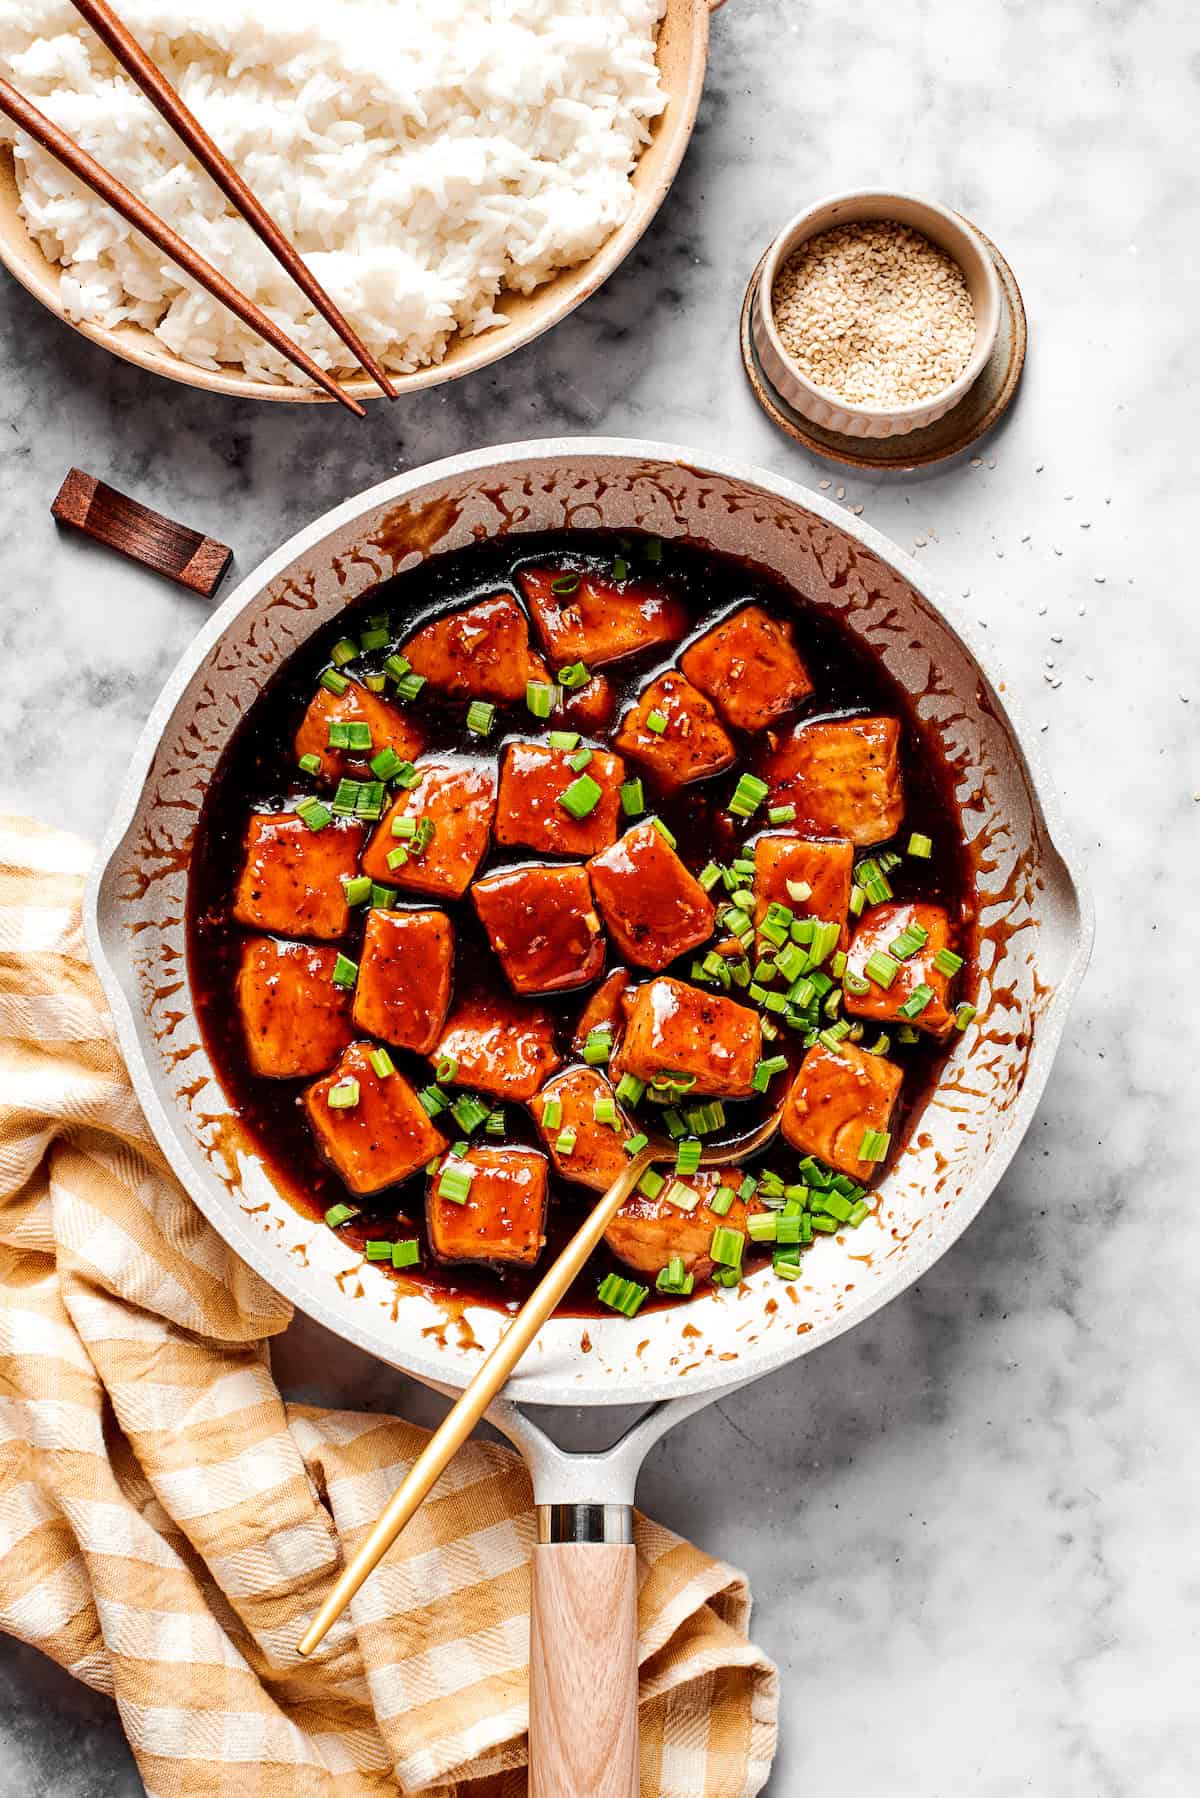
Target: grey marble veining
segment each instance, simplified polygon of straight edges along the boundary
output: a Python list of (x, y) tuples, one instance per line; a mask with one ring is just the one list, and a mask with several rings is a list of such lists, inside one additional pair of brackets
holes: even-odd
[[(1196, 1395), (1200, 1388), (1200, 1222), (1184, 1135), (1196, 1106), (1200, 1048), (1192, 954), (1200, 815), (1200, 626), (1195, 600), (1194, 420), (1200, 391), (1197, 141), (1200, 55), (1188, 10), (1168, 0), (1052, 0), (1038, 8), (908, 0), (854, 14), (781, 0), (732, 0), (714, 24), (710, 78), (693, 147), (659, 219), (616, 278), (551, 336), (474, 379), (373, 412), (362, 429), (332, 412), (222, 403), (125, 368), (58, 325), (11, 282), (0, 283), (3, 803), (97, 831), (156, 690), (207, 612), (200, 602), (52, 530), (47, 506), (72, 461), (236, 546), (239, 571), (342, 496), (400, 469), (475, 445), (570, 430), (657, 437), (731, 452), (835, 493), (927, 563), (932, 581), (970, 600), (1048, 757), (1096, 883), (1097, 952), (1044, 1106), (993, 1203), (921, 1285), (837, 1344), (685, 1424), (654, 1453), (640, 1488), (644, 1506), (752, 1574), (758, 1638), (784, 1670), (782, 1745), (770, 1797), (909, 1798), (1181, 1798), (1195, 1790), (1200, 1752)], [(1024, 287), (1032, 334), (1020, 401), (978, 456), (915, 478), (862, 479), (823, 465), (777, 434), (755, 407), (737, 361), (736, 319), (746, 278), (776, 226), (810, 196), (867, 182), (911, 188), (958, 205), (1003, 247)], [(42, 1798), (124, 1798), (140, 1789), (112, 1710), (24, 1649), (0, 1641), (0, 1789)], [(281, 1379), (296, 1396), (428, 1414), (429, 1397), (299, 1322), (276, 1352)]]

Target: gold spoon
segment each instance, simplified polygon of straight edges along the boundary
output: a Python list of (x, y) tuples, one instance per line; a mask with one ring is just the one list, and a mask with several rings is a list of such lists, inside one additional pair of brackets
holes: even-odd
[[(427, 1444), (298, 1644), (300, 1655), (310, 1655), (396, 1539), (499, 1392), (598, 1244), (619, 1208), (653, 1163), (675, 1159), (675, 1146), (667, 1140), (655, 1140), (635, 1155), (548, 1269)], [(727, 1166), (764, 1147), (777, 1133), (783, 1109), (782, 1101), (767, 1119), (750, 1132), (731, 1142), (706, 1146), (701, 1153), (700, 1168)]]

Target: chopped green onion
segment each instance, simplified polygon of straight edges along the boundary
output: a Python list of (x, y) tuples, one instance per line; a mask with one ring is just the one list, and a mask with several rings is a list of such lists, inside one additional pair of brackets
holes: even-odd
[(358, 963), (339, 952), (337, 955), (331, 976), (332, 983), (340, 987), (349, 988), (354, 987), (358, 974)]
[(896, 1033), (898, 1043), (909, 1045), (917, 1043), (920, 1039), (920, 1032), (910, 1024), (901, 1024)]
[(597, 1291), (597, 1297), (601, 1303), (623, 1315), (630, 1318), (635, 1316), (648, 1294), (649, 1288), (610, 1272), (601, 1281)]
[(370, 898), (372, 884), (369, 876), (356, 876), (352, 877), (343, 877), (342, 882), (345, 898), (348, 905), (353, 907), (362, 904)]
[(401, 763), (399, 768), (392, 777), (396, 785), (404, 789), (410, 789), (416, 786), (422, 778), (421, 773), (413, 763), (405, 761)]
[(799, 1260), (791, 1258), (790, 1252), (777, 1252), (773, 1258), (773, 1270), (778, 1277), (787, 1280), (794, 1280), (799, 1278), (802, 1270)]
[(699, 1169), (703, 1146), (698, 1138), (689, 1137), (678, 1141), (675, 1173), (689, 1177)]
[(316, 832), (326, 827), (332, 820), (332, 813), (326, 806), (314, 797), (310, 796), (299, 801), (295, 808), (297, 813), (310, 831)]
[(645, 1082), (629, 1073), (622, 1073), (616, 1089), (617, 1099), (623, 1104), (635, 1106), (641, 1102), (645, 1092)]
[(371, 758), (369, 765), (373, 774), (381, 781), (391, 781), (407, 764), (398, 755), (392, 745), (387, 745)]
[(416, 833), (412, 843), (412, 854), (417, 855), (423, 853), (436, 834), (436, 828), (434, 820), (428, 816), (424, 815), (419, 818)]
[(920, 983), (899, 1007), (899, 1015), (910, 1022), (919, 1017), (933, 1000), (935, 996), (932, 989), (926, 983)]
[(928, 835), (914, 832), (910, 837), (907, 853), (911, 856), (927, 860), (932, 854), (932, 841)]
[(567, 1126), (561, 1130), (556, 1139), (555, 1148), (557, 1153), (564, 1156), (570, 1156), (576, 1147), (578, 1134), (576, 1128), (572, 1126)]
[(555, 577), (550, 583), (551, 591), (557, 595), (568, 595), (574, 592), (579, 588), (581, 581), (580, 573), (571, 571)]
[(629, 566), (624, 557), (616, 556), (613, 562), (613, 576), (616, 581), (622, 582), (627, 578), (629, 571)]
[(709, 1251), (710, 1257), (716, 1265), (740, 1268), (744, 1251), (745, 1237), (743, 1233), (725, 1226), (720, 1226), (714, 1231)]
[(972, 1004), (964, 1002), (957, 1007), (954, 1020), (955, 1028), (961, 1032), (966, 1030), (977, 1014), (976, 1009)]
[(360, 1098), (360, 1086), (358, 1080), (353, 1078), (345, 1078), (334, 1084), (328, 1091), (327, 1101), (329, 1108), (334, 1110), (351, 1109), (358, 1105)]
[(302, 771), (311, 775), (316, 775), (321, 769), (321, 758), (314, 753), (310, 752), (300, 756), (298, 764)]
[(417, 1097), (423, 1108), (430, 1117), (435, 1117), (446, 1110), (449, 1102), (444, 1094), (435, 1086), (430, 1086), (419, 1091)]
[[(773, 1241), (777, 1239), (777, 1231), (780, 1220), (774, 1212), (765, 1212), (751, 1215), (747, 1219), (747, 1229), (750, 1239), (755, 1242)], [(798, 1241), (798, 1229), (794, 1240)]]
[(631, 1158), (635, 1156), (648, 1146), (649, 1138), (645, 1133), (637, 1133), (624, 1141), (622, 1146), (626, 1154)]
[(708, 1206), (709, 1210), (716, 1215), (721, 1216), (727, 1215), (737, 1195), (731, 1187), (721, 1185), (709, 1201)]
[(485, 1134), (494, 1138), (503, 1138), (506, 1134), (506, 1116), (503, 1108), (495, 1108), (489, 1115), (484, 1127)]
[(729, 803), (728, 810), (735, 815), (746, 818), (751, 817), (767, 796), (769, 789), (767, 783), (752, 775), (744, 774), (739, 779), (737, 786)]
[[(861, 862), (856, 871), (857, 883), (869, 903), (875, 904), (887, 901), (893, 897), (893, 890), (877, 860), (868, 858)], [(853, 910), (854, 893), (852, 888), (851, 909)]]
[(472, 1095), (461, 1095), (450, 1106), (451, 1114), (461, 1129), (469, 1136), (488, 1116), (490, 1108)]
[(443, 1168), (437, 1187), (437, 1197), (458, 1204), (466, 1203), (476, 1171), (472, 1168), (465, 1165), (450, 1165)]
[(622, 809), (626, 816), (635, 817), (643, 813), (645, 809), (645, 802), (643, 782), (639, 777), (622, 783), (619, 790)]
[(845, 991), (854, 996), (865, 996), (870, 990), (870, 981), (864, 978), (848, 967), (843, 973), (843, 983)]
[(324, 1218), (326, 1225), (335, 1230), (360, 1215), (360, 1207), (340, 1202), (335, 1204), (326, 1211)]
[(393, 873), (405, 865), (409, 859), (408, 850), (401, 845), (394, 848), (388, 852), (385, 858), (388, 869)]
[(576, 821), (581, 821), (593, 812), (602, 797), (602, 788), (590, 775), (582, 774), (559, 796), (558, 802)]
[[(715, 862), (710, 861), (697, 877), (698, 882), (705, 892), (710, 892), (722, 880), (722, 870)], [(641, 798), (641, 781), (634, 783), (638, 787), (639, 809)], [(624, 786), (622, 792), (622, 800), (624, 804)]]
[(661, 539), (657, 537), (650, 537), (644, 545), (644, 553), (647, 561), (654, 563), (661, 562), (663, 555), (663, 545)]
[(841, 928), (836, 922), (816, 920), (808, 950), (810, 961), (813, 966), (819, 966), (834, 950), (840, 938)]
[(341, 667), (350, 661), (356, 658), (359, 653), (359, 646), (351, 638), (344, 638), (335, 643), (330, 653), (330, 658), (337, 667)]
[(583, 1059), (586, 1064), (593, 1066), (605, 1065), (611, 1058), (613, 1047), (612, 1034), (610, 1026), (598, 1026), (589, 1031), (582, 1050)]
[(392, 1244), (389, 1240), (376, 1239), (366, 1242), (365, 1255), (368, 1262), (376, 1263), (391, 1262), (392, 1256)]
[(562, 1101), (557, 1095), (552, 1095), (543, 1101), (541, 1116), (541, 1124), (546, 1131), (557, 1130), (561, 1124), (562, 1116)]
[(593, 757), (593, 751), (585, 746), (578, 749), (567, 757), (567, 765), (574, 773), (581, 773), (589, 764)]
[(702, 1137), (723, 1128), (726, 1121), (723, 1103), (717, 1098), (702, 1105), (688, 1109), (685, 1114), (685, 1121), (688, 1129), (697, 1137)]
[(484, 736), (489, 735), (495, 723), (496, 713), (496, 706), (491, 703), (475, 699), (469, 706), (466, 717), (466, 728), (475, 735)]
[(319, 685), (337, 696), (344, 694), (350, 684), (349, 680), (335, 669), (326, 669), (320, 676)]
[(557, 730), (549, 733), (548, 740), (549, 746), (557, 750), (572, 751), (578, 747), (581, 741), (580, 732)]
[(394, 1269), (398, 1270), (418, 1264), (420, 1256), (419, 1242), (416, 1238), (394, 1241), (391, 1246), (391, 1262)]
[[(868, 1128), (864, 1130), (863, 1138), (858, 1151), (858, 1160), (875, 1163), (884, 1160), (888, 1153), (891, 1139), (889, 1132), (876, 1130)], [(830, 1202), (827, 1196), (826, 1205), (828, 1206)]]
[(371, 628), (362, 632), (360, 638), (361, 650), (365, 653), (375, 651), (385, 646), (389, 642), (390, 631), (386, 624)]
[(893, 956), (882, 950), (876, 950), (869, 956), (864, 964), (863, 973), (868, 980), (886, 990), (892, 985), (899, 970), (900, 965)]
[(865, 1200), (858, 1200), (853, 1205), (849, 1215), (845, 1221), (853, 1228), (857, 1229), (870, 1213), (870, 1207)]
[(363, 676), (364, 683), (369, 690), (377, 694), (384, 693), (386, 686), (386, 677), (381, 673), (369, 673)]
[(580, 661), (562, 668), (558, 672), (557, 678), (560, 685), (569, 691), (574, 691), (586, 685), (590, 678), (589, 671), (584, 662)]
[(745, 1202), (753, 1197), (758, 1187), (758, 1181), (755, 1176), (747, 1174), (742, 1180), (738, 1188), (737, 1196)]
[(794, 822), (797, 814), (795, 805), (787, 804), (768, 808), (768, 820), (771, 825), (780, 825)]
[(391, 836), (407, 841), (411, 841), (415, 838), (417, 831), (417, 820), (409, 816), (402, 816), (394, 817), (391, 824)]
[(526, 705), (531, 714), (540, 719), (549, 718), (557, 702), (557, 688), (549, 683), (530, 680), (526, 686)]
[(664, 1193), (664, 1201), (679, 1210), (689, 1214), (696, 1209), (700, 1201), (700, 1193), (680, 1179), (673, 1179)]
[(839, 1226), (838, 1221), (835, 1217), (822, 1214), (816, 1214), (809, 1217), (810, 1230), (825, 1234), (835, 1234)]
[(395, 1073), (395, 1065), (387, 1049), (381, 1046), (373, 1049), (369, 1052), (369, 1059), (376, 1076), (381, 1079), (387, 1078)]
[(426, 678), (419, 674), (410, 672), (403, 675), (396, 683), (396, 694), (398, 698), (407, 701), (416, 700), (426, 682)]
[(614, 1097), (610, 1094), (603, 1094), (596, 1098), (593, 1105), (593, 1121), (609, 1127), (619, 1127), (620, 1122)]
[(757, 1061), (752, 1077), (752, 1086), (754, 1091), (766, 1094), (771, 1080), (775, 1075), (786, 1071), (788, 1066), (787, 1058), (781, 1054), (767, 1059)]
[(655, 814), (647, 820), (667, 843), (670, 848), (675, 849), (677, 845), (677, 840), (666, 824)]
[(453, 1083), (458, 1073), (459, 1063), (453, 1055), (445, 1055), (438, 1061), (435, 1071), (435, 1079), (438, 1085), (447, 1085)]
[(372, 882), (370, 894), (370, 904), (373, 908), (388, 909), (394, 905), (397, 897), (397, 888)]
[(328, 728), (328, 747), (356, 750), (369, 750), (372, 746), (370, 726), (366, 722), (359, 720), (330, 720)]
[(891, 954), (901, 960), (909, 960), (922, 949), (928, 940), (928, 932), (923, 926), (914, 922), (905, 927), (901, 932), (888, 946)]
[(851, 1035), (851, 1026), (843, 1019), (819, 1031), (817, 1040), (823, 1046), (832, 1052), (837, 1053), (841, 1043)]
[(656, 1289), (662, 1294), (672, 1296), (690, 1296), (694, 1286), (694, 1277), (692, 1273), (685, 1271), (683, 1258), (673, 1256), (656, 1277)]
[(728, 1287), (734, 1287), (739, 1285), (741, 1280), (741, 1268), (723, 1267), (715, 1268), (711, 1276), (713, 1286)]
[(876, 1056), (886, 1055), (890, 1048), (890, 1040), (887, 1033), (881, 1031), (875, 1042), (869, 1045), (863, 1044), (864, 1052)]
[(934, 968), (940, 973), (952, 977), (958, 973), (964, 964), (963, 958), (948, 948), (944, 947), (937, 951), (933, 963)]
[(664, 1177), (653, 1168), (647, 1168), (639, 1180), (638, 1189), (643, 1195), (653, 1200), (660, 1195), (666, 1183)]
[(653, 734), (661, 736), (666, 731), (668, 724), (668, 719), (661, 711), (656, 708), (647, 713), (644, 723), (646, 729)]
[(393, 654), (387, 658), (384, 664), (384, 672), (397, 683), (405, 678), (411, 671), (411, 663), (403, 655)]

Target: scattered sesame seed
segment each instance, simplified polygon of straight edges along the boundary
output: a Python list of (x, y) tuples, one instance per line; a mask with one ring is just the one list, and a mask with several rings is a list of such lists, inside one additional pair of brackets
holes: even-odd
[(980, 467), (983, 465), (981, 457), (973, 457), (970, 461), (970, 466), (974, 468)]
[(887, 407), (906, 406), (941, 393), (961, 375), (975, 346), (976, 322), (970, 293), (960, 266), (919, 231), (893, 221), (861, 221), (823, 231), (799, 246), (780, 269), (772, 297), (773, 316), (785, 351), (808, 380), (852, 403)]
[(830, 488), (832, 484), (831, 480), (827, 479), (822, 479), (819, 483), (819, 485), (822, 490), (826, 490)]
[(1091, 527), (1090, 520), (1086, 522), (1081, 522), (1079, 528), (1085, 530), (1090, 529)]
[(1043, 606), (1038, 609), (1038, 616), (1045, 616), (1049, 607)]
[(1063, 638), (1062, 634), (1051, 633), (1050, 641), (1056, 644), (1060, 644), (1063, 642)]
[(1020, 539), (1022, 543), (1028, 543), (1031, 539), (1029, 534), (1025, 534)]
[(1044, 469), (1044, 463), (1040, 463), (1035, 466), (1035, 473), (1040, 474)]
[(1062, 556), (1063, 552), (1060, 546), (1053, 546), (1053, 553), (1057, 556)]
[(1050, 684), (1052, 689), (1056, 690), (1062, 686), (1063, 682), (1061, 676), (1051, 679)]
[(853, 514), (857, 516), (862, 514), (864, 510), (864, 504), (856, 504), (850, 508)]
[(839, 500), (845, 499), (846, 491), (845, 486), (840, 486), (836, 489), (835, 496)]

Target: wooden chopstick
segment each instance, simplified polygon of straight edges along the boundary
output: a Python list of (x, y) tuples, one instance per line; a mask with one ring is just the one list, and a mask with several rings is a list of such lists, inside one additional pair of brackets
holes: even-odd
[(0, 110), (65, 165), (71, 172), (205, 288), (208, 292), (303, 371), (319, 387), (359, 418), (366, 417), (365, 408), (349, 395), (265, 313), (181, 238), (174, 230), (2, 77), (0, 77)]
[(385, 371), (226, 156), (206, 132), (175, 89), (104, 0), (73, 0), (74, 6), (234, 206), (388, 398), (397, 398), (397, 391)]

